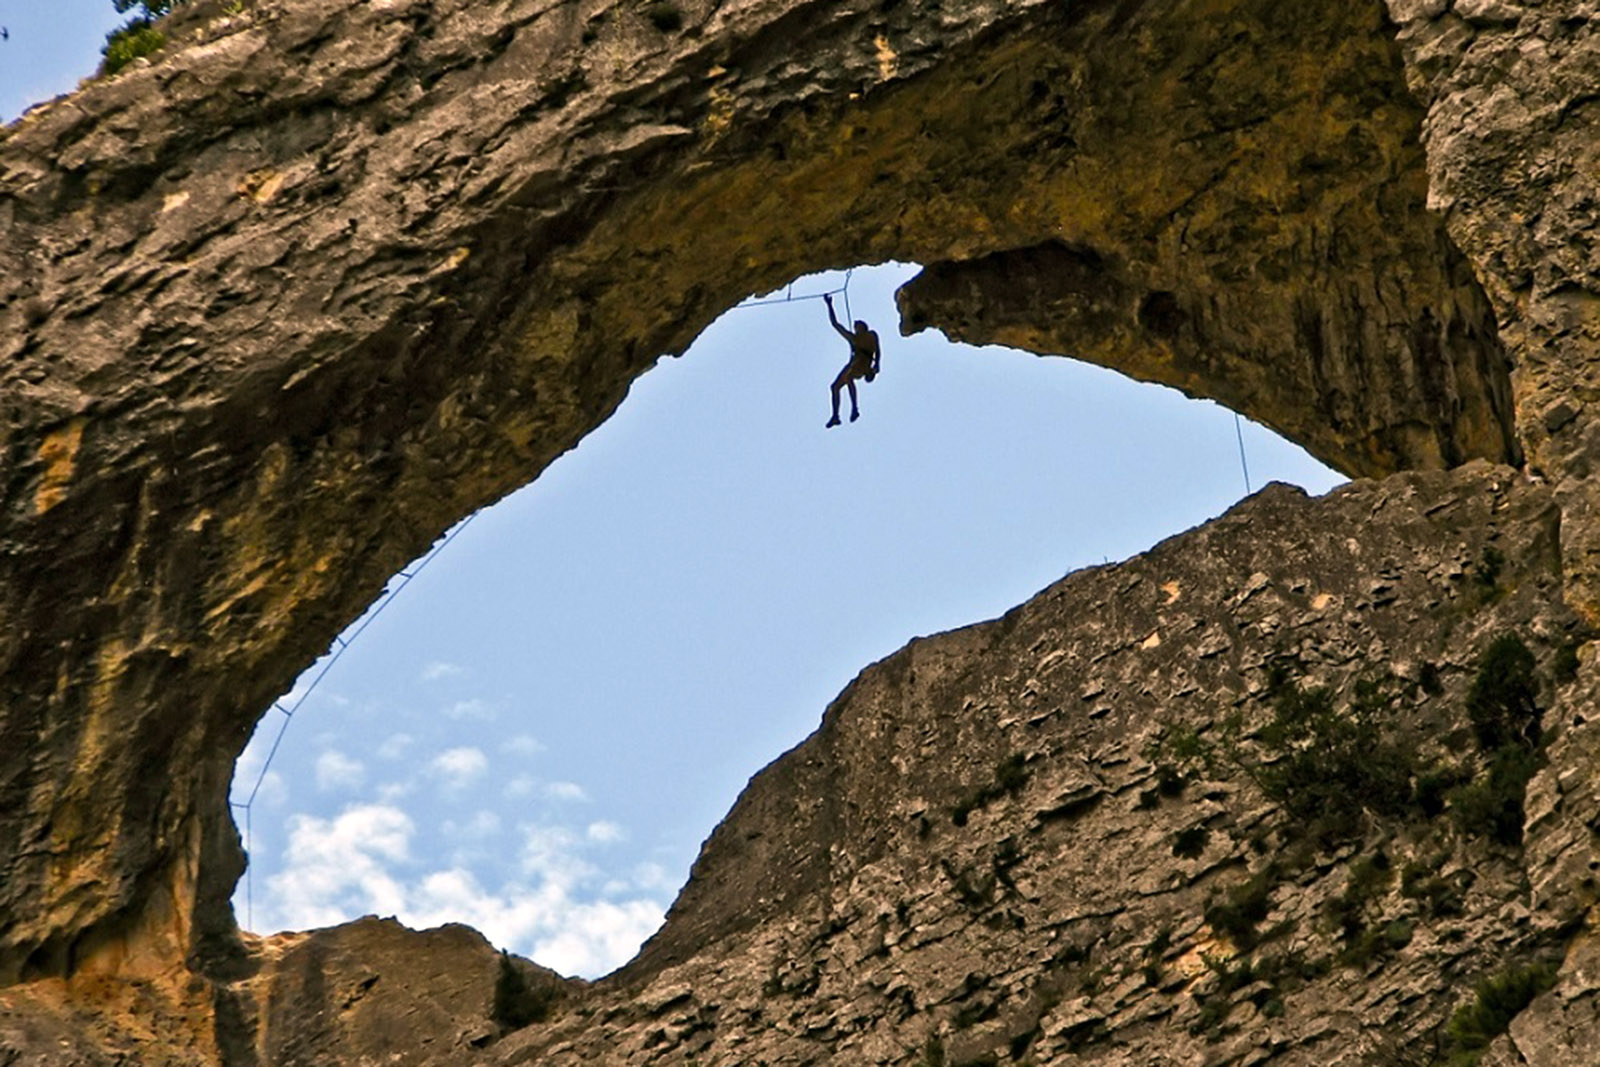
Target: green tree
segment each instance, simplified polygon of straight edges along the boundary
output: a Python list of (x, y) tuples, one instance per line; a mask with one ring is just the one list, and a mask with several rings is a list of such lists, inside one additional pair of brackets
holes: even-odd
[(166, 43), (165, 35), (153, 26), (153, 21), (187, 0), (111, 0), (117, 12), (135, 11), (134, 16), (125, 24), (107, 35), (107, 42), (103, 50), (102, 74), (113, 74), (137, 59), (160, 50)]
[(136, 17), (148, 22), (169, 12), (184, 0), (112, 0), (114, 8), (119, 12), (124, 13), (134, 9), (138, 9), (142, 13)]

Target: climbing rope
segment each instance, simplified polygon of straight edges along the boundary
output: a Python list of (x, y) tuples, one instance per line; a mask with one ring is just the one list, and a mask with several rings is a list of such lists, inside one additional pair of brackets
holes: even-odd
[(337, 662), (372, 622), (388, 607), (404, 588), (432, 562), (476, 517), (475, 513), (463, 520), (410, 569), (399, 572), (399, 581), (387, 591), (348, 637), (342, 635), (336, 636), (332, 653), (304, 690), (287, 708), (280, 699), (271, 706), (282, 715), (277, 733), (245, 801), (228, 800), (232, 809), (244, 814), (244, 847), (247, 857), (246, 876), (246, 928), (253, 927), (253, 863), (248, 862), (252, 841), (252, 808), (294, 716)]
[[(400, 580), (385, 593), (350, 634), (336, 636), (331, 654), (306, 687), (288, 707), (276, 700), (271, 707), (282, 714), (277, 732), (253, 784), (243, 802), (229, 798), (230, 809), (243, 813), (245, 853), (250, 856), (253, 839), (252, 809), (293, 719), (304, 703), (356, 640), (394, 600), (404, 588), (441, 554), (476, 517), (475, 513), (463, 520), (409, 570), (402, 570), (398, 576)], [(787, 284), (784, 297), (746, 301), (734, 306), (733, 310), (793, 303), (839, 295), (843, 297), (847, 323), (854, 320), (848, 292), (855, 268), (849, 268), (840, 286), (821, 292), (793, 294), (794, 282)], [(1235, 413), (1236, 433), (1247, 496), (1252, 490), (1242, 433), (1242, 419)], [(253, 927), (253, 864), (247, 861), (245, 873), (246, 891), (246, 927)]]
[[(400, 572), (398, 582), (384, 594), (353, 632), (336, 637), (332, 652), (302, 692), (287, 706), (280, 700), (273, 703), (272, 708), (281, 714), (278, 730), (259, 771), (244, 800), (229, 799), (230, 808), (242, 814), (244, 848), (248, 858), (253, 845), (253, 807), (293, 719), (302, 706), (360, 635), (388, 607), (404, 588), (432, 562), (472, 521), (474, 514), (461, 522), (412, 568)], [(737, 309), (818, 299), (835, 295), (843, 295), (848, 320), (851, 316), (848, 293), (853, 268), (847, 270), (842, 286), (824, 292), (794, 295), (792, 280), (786, 288), (784, 297), (738, 304)], [(253, 863), (247, 862), (245, 873), (246, 905), (246, 927), (253, 927)]]
[(793, 294), (793, 282), (789, 283), (783, 297), (771, 298), (759, 300), (748, 300), (734, 306), (731, 310), (739, 310), (751, 308), (787, 304), (810, 300), (816, 300), (835, 295), (843, 295), (848, 320), (851, 317), (848, 292), (854, 267), (846, 271), (844, 282), (841, 286), (821, 292), (805, 293), (798, 295)]
[(1242, 420), (1239, 414), (1235, 412), (1236, 434), (1238, 441), (1239, 452), (1247, 497), (1252, 491), (1251, 484), (1246, 457), (1245, 448), (1242, 436)]

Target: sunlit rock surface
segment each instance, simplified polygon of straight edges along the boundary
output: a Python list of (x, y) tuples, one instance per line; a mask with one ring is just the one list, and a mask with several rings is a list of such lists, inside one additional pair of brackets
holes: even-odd
[[(592, 990), (574, 988), (554, 1019), (477, 1042), (418, 1045), (413, 1061), (810, 1062), (1158, 1061), (1230, 1054), (1356, 1062), (1440, 1025), (1480, 975), (1546, 959), (1561, 970), (1490, 1056), (1562, 1064), (1597, 1047), (1591, 919), (1596, 815), (1590, 650), (1569, 654), (1600, 615), (1596, 392), (1594, 4), (1427, 0), (1179, 3), (672, 3), (266, 0), (194, 5), (173, 22), (167, 53), (28, 115), (0, 136), (0, 932), (0, 1049), (28, 1062), (289, 1063), (305, 1026), (333, 1026), (318, 1055), (353, 1058), (328, 989), (270, 1011), (289, 956), (240, 941), (227, 902), (242, 861), (224, 800), (232, 762), (268, 701), (374, 598), (389, 575), (456, 520), (527, 481), (616, 408), (632, 379), (739, 299), (815, 269), (896, 258), (930, 265), (901, 297), (904, 325), (1083, 357), (1233, 404), (1351, 474), (1389, 478), (1313, 503), (1275, 491), (1125, 567), (1075, 577), (1007, 620), (919, 644), (865, 673), (813, 740), (767, 771), (713, 838), (667, 927), (632, 967)], [(1539, 658), (1548, 735), (1520, 849), (1453, 837), (1448, 825), (1373, 825), (1371, 838), (1307, 858), (1271, 900), (1325, 973), (1239, 989), (1225, 1012), (1204, 959), (1241, 958), (1203, 920), (1207, 895), (1292, 852), (1273, 807), (1236, 779), (1141, 807), (1145, 739), (1175, 716), (1199, 726), (1235, 708), (1259, 718), (1264, 657), (1290, 648), (1345, 697), (1366, 668), (1413, 680), (1432, 663), (1444, 690), (1397, 713), (1397, 729), (1459, 731), (1474, 658), (1498, 631), (1519, 632)], [(1395, 879), (1370, 919), (1412, 924), (1362, 967), (1346, 966), (1322, 904), (1385, 833), (1392, 856), (1471, 875), (1461, 915), (1423, 922)], [(952, 826), (948, 809), (1019, 752), (1025, 774)], [(1198, 867), (1166, 842), (1192, 822), (1209, 831)], [(1144, 974), (1152, 924), (1171, 924), (1170, 945)], [(804, 805), (805, 817), (774, 833), (760, 811)], [(1117, 698), (1057, 692), (1068, 678)]]

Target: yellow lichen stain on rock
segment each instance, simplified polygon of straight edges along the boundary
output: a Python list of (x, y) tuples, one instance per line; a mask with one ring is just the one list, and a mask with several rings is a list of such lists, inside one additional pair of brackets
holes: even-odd
[(707, 94), (708, 105), (703, 125), (706, 132), (714, 137), (723, 134), (732, 124), (735, 112), (734, 106), (736, 98), (733, 93), (722, 87), (713, 87)]
[(580, 323), (580, 307), (576, 301), (568, 301), (533, 318), (522, 337), (524, 351), (539, 358), (567, 360), (571, 358), (578, 335)]
[(70, 421), (60, 429), (46, 436), (39, 447), (39, 457), (45, 468), (35, 495), (36, 513), (43, 514), (63, 501), (75, 471), (76, 456), (81, 445), (86, 422), (82, 417)]
[(459, 246), (452, 251), (439, 266), (435, 268), (434, 273), (447, 273), (456, 270), (470, 258), (471, 252), (470, 248), (466, 246)]
[(120, 737), (112, 725), (126, 714), (119, 698), (119, 684), (133, 649), (126, 641), (113, 639), (105, 642), (98, 651), (95, 661), (93, 681), (90, 687), (86, 710), (88, 715), (80, 733), (76, 761), (80, 768), (97, 767), (120, 758)]
[(1162, 642), (1158, 632), (1152, 631), (1150, 635), (1141, 642), (1140, 648), (1144, 650), (1152, 650), (1160, 646)]
[(279, 192), (284, 183), (284, 175), (269, 168), (262, 168), (246, 175), (236, 186), (236, 193), (241, 197), (250, 199), (259, 204), (267, 203)]
[(898, 69), (898, 55), (890, 46), (887, 36), (883, 34), (875, 36), (874, 42), (879, 71), (881, 80), (888, 81), (894, 77)]
[(507, 440), (518, 454), (526, 454), (531, 450), (539, 424), (533, 418), (519, 415), (501, 423), (498, 428), (500, 435)]
[(1164, 593), (1166, 598), (1163, 603), (1169, 605), (1177, 601), (1181, 595), (1181, 587), (1179, 582), (1175, 579), (1160, 584), (1160, 589)]
[(193, 899), (201, 830), (199, 820), (191, 815), (179, 828), (185, 840), (166, 876), (150, 887), (146, 904), (112, 932), (84, 942), (75, 950), (70, 976), (39, 979), (10, 989), (6, 992), (67, 1022), (90, 1043), (113, 1047), (127, 1045), (161, 1051), (162, 1057), (148, 1062), (165, 1064), (218, 1062), (211, 988), (196, 980), (184, 962), (192, 939), (189, 909), (182, 903)]
[(164, 197), (161, 212), (166, 213), (177, 209), (187, 204), (192, 196), (187, 190), (168, 194)]
[(1324, 610), (1333, 602), (1334, 598), (1332, 594), (1326, 593), (1321, 593), (1313, 597), (1311, 603), (1312, 610), (1320, 611)]

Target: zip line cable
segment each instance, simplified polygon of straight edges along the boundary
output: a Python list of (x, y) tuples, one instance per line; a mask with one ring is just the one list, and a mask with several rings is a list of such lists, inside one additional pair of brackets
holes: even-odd
[(248, 862), (252, 839), (252, 808), (294, 715), (358, 637), (388, 607), (404, 588), (448, 546), (477, 517), (475, 512), (462, 521), (452, 530), (413, 567), (399, 572), (400, 581), (384, 594), (347, 639), (344, 635), (335, 636), (333, 652), (307, 686), (287, 708), (280, 699), (271, 706), (283, 715), (277, 733), (247, 798), (242, 802), (229, 800), (230, 808), (243, 812), (245, 825), (244, 846), (247, 857), (246, 876), (246, 927), (253, 926), (253, 864)]

